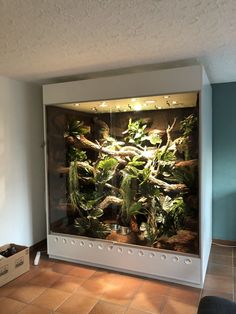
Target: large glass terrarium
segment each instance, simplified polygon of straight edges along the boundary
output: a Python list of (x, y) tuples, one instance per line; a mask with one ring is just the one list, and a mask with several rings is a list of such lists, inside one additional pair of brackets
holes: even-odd
[(198, 228), (199, 224), (198, 185), (198, 93), (191, 93), (86, 102), (47, 107), (48, 167), (50, 230), (55, 233), (62, 233), (103, 239), (147, 247), (167, 249), (187, 253), (199, 254)]
[[(46, 168), (48, 244), (48, 252), (51, 257), (133, 273), (155, 278), (159, 278), (196, 286), (202, 285), (206, 269), (211, 240), (211, 231), (205, 229), (211, 227), (211, 154), (210, 87), (201, 66), (164, 71), (165, 70), (133, 75), (74, 82), (44, 86), (46, 158)], [(182, 74), (185, 78), (179, 81), (178, 74)], [(158, 88), (153, 83), (153, 79), (159, 84)], [(131, 91), (126, 91), (128, 83)], [(204, 98), (207, 106), (203, 107)]]

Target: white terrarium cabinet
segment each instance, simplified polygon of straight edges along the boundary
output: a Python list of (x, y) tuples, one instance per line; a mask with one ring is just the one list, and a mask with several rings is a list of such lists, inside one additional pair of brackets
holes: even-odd
[[(94, 100), (115, 99), (179, 93), (198, 91), (199, 95), (199, 184), (200, 228), (199, 226), (200, 250), (199, 256), (179, 253), (172, 251), (167, 251), (108, 241), (104, 240), (64, 234), (58, 234), (50, 232), (49, 223), (48, 195), (46, 192), (48, 253), (50, 257), (78, 263), (116, 270), (129, 273), (183, 284), (202, 288), (206, 272), (212, 239), (212, 120), (211, 87), (204, 69), (200, 64), (192, 66), (169, 69), (149, 71), (141, 73), (128, 74), (54, 84), (43, 85), (43, 97), (44, 109), (48, 106), (66, 103), (83, 102)], [(47, 146), (45, 150), (46, 180), (46, 190), (47, 188)], [(47, 144), (46, 131), (46, 121), (45, 124), (45, 141)]]

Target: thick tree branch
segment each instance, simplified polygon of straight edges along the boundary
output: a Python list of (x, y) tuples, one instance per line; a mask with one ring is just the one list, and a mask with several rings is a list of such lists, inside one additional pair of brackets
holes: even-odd
[(100, 152), (113, 156), (124, 156), (122, 157), (128, 156), (132, 157), (137, 156), (139, 156), (139, 154), (132, 150), (118, 150), (120, 151), (111, 150), (101, 146), (101, 145), (94, 143), (86, 138), (85, 136), (81, 135), (78, 141), (80, 143), (86, 148), (89, 148), (94, 150), (98, 152)]
[(169, 184), (161, 180), (154, 177), (155, 176), (150, 175), (149, 177), (149, 181), (150, 179), (151, 183), (153, 183), (157, 185), (161, 188), (163, 188), (165, 192), (169, 192), (173, 191), (180, 192), (184, 192), (188, 190), (185, 184)]
[[(86, 169), (90, 172), (93, 173), (95, 172), (94, 167), (85, 162), (83, 162), (77, 161), (77, 167), (82, 169)], [(65, 167), (61, 166), (56, 169), (58, 171), (56, 172), (63, 173), (68, 173), (69, 171), (69, 167)]]
[(179, 168), (180, 167), (188, 167), (186, 166), (190, 167), (194, 167), (198, 165), (198, 161), (197, 159), (193, 159), (193, 160), (180, 161), (176, 163), (175, 162), (175, 167)]
[(121, 205), (123, 204), (123, 200), (117, 197), (113, 196), (107, 196), (101, 203), (97, 205), (97, 208), (105, 210), (103, 209), (107, 208), (107, 207), (112, 204), (117, 205)]

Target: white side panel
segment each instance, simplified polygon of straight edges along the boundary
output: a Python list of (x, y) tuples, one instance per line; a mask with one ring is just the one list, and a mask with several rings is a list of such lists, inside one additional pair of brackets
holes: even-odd
[(130, 74), (101, 78), (68, 82), (64, 83), (45, 85), (43, 87), (43, 104), (55, 104), (72, 102), (96, 100), (122, 98), (172, 93), (197, 91), (201, 89), (201, 82), (202, 78), (201, 73), (201, 66), (196, 65), (188, 67), (163, 70), (154, 71), (142, 73)]
[(121, 243), (114, 243), (107, 241), (100, 240), (81, 237), (62, 235), (48, 235), (48, 253), (51, 257), (73, 261), (79, 263), (81, 263), (108, 268), (125, 272), (141, 275), (153, 278), (158, 278), (168, 280), (174, 282), (183, 283), (188, 285), (200, 287), (200, 279), (201, 275), (200, 268), (200, 259), (196, 257), (181, 255), (177, 253), (162, 252), (145, 248), (135, 247), (131, 245), (124, 245)]
[(45, 202), (46, 220), (46, 231), (48, 235), (50, 233), (49, 222), (49, 198), (48, 179), (48, 168), (47, 143), (47, 134), (46, 111), (46, 107), (43, 103), (43, 116), (44, 138), (44, 166), (45, 184)]
[(212, 239), (212, 90), (204, 69), (203, 70), (203, 86), (201, 91), (200, 100), (200, 210), (201, 208), (200, 217), (200, 237), (201, 241), (200, 246), (201, 250), (202, 276), (202, 283), (205, 277), (211, 245)]

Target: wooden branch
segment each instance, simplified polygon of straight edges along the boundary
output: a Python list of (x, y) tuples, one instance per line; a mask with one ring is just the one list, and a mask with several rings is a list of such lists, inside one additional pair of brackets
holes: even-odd
[[(122, 157), (129, 156), (131, 157), (138, 156), (140, 155), (134, 151), (128, 150), (127, 151), (121, 150), (117, 151), (108, 149), (98, 144), (96, 144), (86, 138), (85, 136), (81, 135), (79, 139), (78, 138), (78, 142), (82, 144), (85, 148), (89, 148), (98, 152), (100, 152), (104, 153), (108, 155), (115, 156), (124, 156)], [(76, 142), (75, 144), (77, 144)]]
[(175, 118), (171, 126), (168, 125), (167, 129), (166, 130), (167, 137), (167, 141), (163, 155), (164, 154), (167, 152), (167, 151), (171, 143), (171, 138), (170, 133), (172, 130), (176, 122), (176, 118)]
[(179, 168), (180, 167), (194, 167), (198, 165), (198, 161), (197, 159), (193, 159), (193, 160), (180, 161), (175, 164), (175, 167)]
[[(80, 147), (80, 143), (84, 148), (88, 148), (96, 151), (100, 153), (104, 153), (108, 155), (116, 157), (130, 157), (139, 156), (147, 160), (153, 157), (153, 154), (154, 156), (156, 150), (145, 150), (143, 151), (135, 147), (131, 146), (125, 146), (116, 151), (116, 150), (109, 149), (100, 145), (89, 140), (83, 135), (82, 134), (78, 140), (76, 137), (76, 140), (75, 145)], [(121, 163), (125, 163), (121, 160), (118, 160), (118, 158), (116, 159)]]
[[(95, 171), (94, 167), (93, 167), (87, 163), (85, 162), (83, 162), (77, 161), (77, 167), (82, 169), (86, 169), (85, 168), (89, 170), (90, 172), (94, 173)], [(56, 171), (60, 173), (68, 173), (69, 171), (69, 167), (66, 167), (60, 166), (56, 168)]]
[(160, 136), (161, 138), (166, 132), (166, 130), (155, 129), (151, 129), (150, 131), (149, 129), (148, 135), (156, 134)]
[(127, 163), (127, 161), (126, 160), (119, 157), (120, 156), (115, 156), (116, 160), (120, 163), (118, 164), (121, 164), (125, 166)]
[[(168, 150), (170, 146), (172, 141), (171, 138), (170, 133), (172, 130), (176, 122), (176, 118), (175, 118), (171, 126), (168, 125), (167, 130), (166, 128), (167, 140), (165, 147), (164, 145), (164, 150), (162, 154), (163, 155), (165, 155)], [(159, 162), (158, 161), (157, 172), (159, 173), (161, 163)]]
[(77, 161), (77, 167), (80, 168), (85, 168), (89, 170), (90, 172), (94, 173), (94, 167), (90, 165), (86, 162), (83, 162)]
[(121, 152), (126, 151), (132, 151), (130, 152), (134, 151), (136, 153), (142, 158), (146, 160), (149, 160), (155, 156), (157, 149), (148, 149), (142, 150), (136, 147), (132, 146), (125, 146), (120, 149)]
[(60, 166), (56, 168), (56, 172), (63, 174), (63, 173), (67, 174), (69, 171), (69, 167), (66, 167)]
[(108, 206), (112, 204), (117, 205), (121, 205), (123, 204), (123, 200), (117, 197), (113, 196), (107, 196), (101, 203), (96, 206), (96, 208), (102, 209), (103, 210), (108, 207)]
[(108, 189), (109, 188), (114, 191), (119, 192), (120, 190), (120, 189), (108, 183), (105, 183), (105, 185)]
[(120, 150), (125, 151), (133, 151), (137, 153), (138, 154), (142, 154), (143, 152), (143, 151), (136, 147), (132, 146), (125, 146)]
[(156, 184), (160, 187), (164, 189), (165, 192), (169, 192), (173, 191), (180, 192), (184, 192), (188, 190), (185, 184), (169, 184), (161, 180), (154, 177), (155, 176), (150, 175), (149, 178), (150, 182)]

